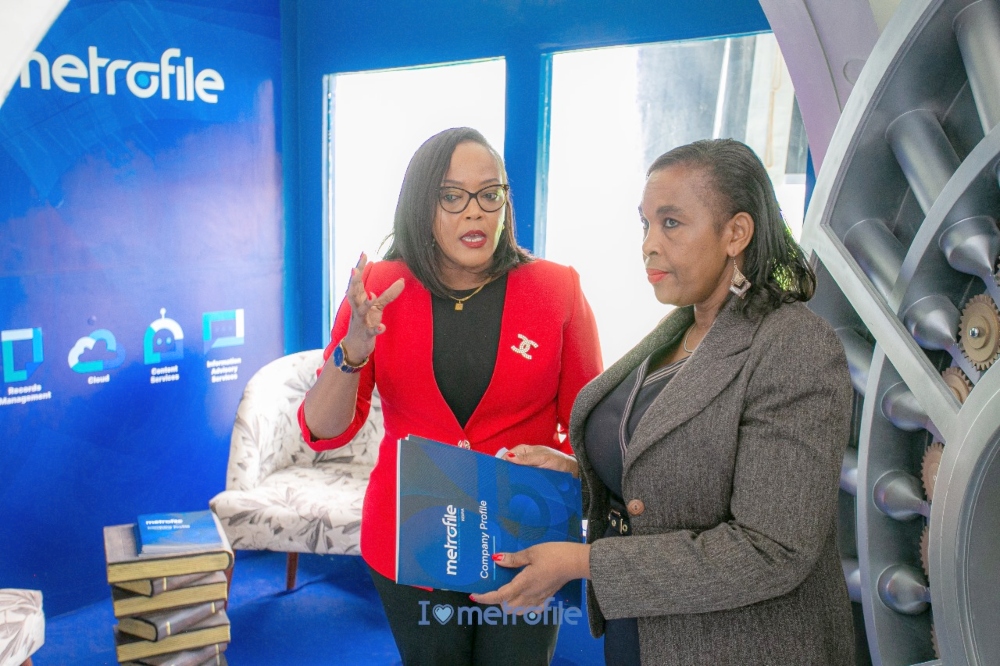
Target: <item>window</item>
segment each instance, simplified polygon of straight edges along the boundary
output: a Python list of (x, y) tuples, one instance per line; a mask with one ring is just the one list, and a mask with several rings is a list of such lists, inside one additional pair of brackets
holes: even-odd
[(641, 266), (641, 230), (637, 211), (646, 167), (659, 155), (672, 148), (702, 138), (732, 137), (745, 142), (761, 157), (772, 179), (787, 223), (797, 238), (802, 224), (805, 183), (805, 136), (789, 76), (772, 33), (740, 37), (686, 41), (563, 53), (553, 55), (548, 182), (543, 248), (535, 248), (552, 260), (573, 265), (581, 274), (582, 285), (596, 315), (606, 365), (616, 360), (642, 338), (669, 310), (656, 302)]
[(328, 75), (325, 82), (327, 94), (326, 178), (325, 207), (330, 324), (346, 290), (350, 270), (363, 250), (372, 259), (380, 258), (389, 246), (382, 243), (391, 231), (396, 203), (406, 166), (416, 149), (430, 136), (450, 127), (465, 126), (477, 128), (502, 155), (505, 124), (505, 62), (502, 58), (429, 67)]

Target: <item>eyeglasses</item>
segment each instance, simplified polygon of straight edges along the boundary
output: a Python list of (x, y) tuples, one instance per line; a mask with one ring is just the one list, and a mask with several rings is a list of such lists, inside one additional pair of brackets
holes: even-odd
[(494, 212), (500, 210), (507, 201), (509, 186), (505, 184), (495, 184), (483, 188), (475, 193), (456, 187), (442, 187), (439, 191), (439, 205), (447, 212), (455, 214), (463, 212), (474, 197), (477, 201), (479, 206), (483, 212)]

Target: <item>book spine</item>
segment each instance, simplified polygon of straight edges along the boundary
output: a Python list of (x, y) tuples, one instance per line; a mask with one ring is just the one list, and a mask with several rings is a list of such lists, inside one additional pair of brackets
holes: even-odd
[(115, 617), (120, 618), (136, 616), (141, 616), (145, 617), (155, 612), (178, 608), (212, 601), (223, 602), (228, 596), (225, 581), (218, 583), (168, 591), (156, 596), (148, 597), (117, 590), (113, 591), (112, 598), (113, 610)]
[(170, 587), (170, 580), (176, 577), (162, 577), (151, 579), (151, 597), (173, 588)]
[(173, 635), (160, 641), (149, 641), (129, 636), (117, 627), (115, 629), (116, 656), (119, 662), (132, 660), (137, 661), (146, 661), (148, 657), (166, 655), (197, 647), (228, 643), (231, 639), (230, 622), (225, 610), (220, 610), (184, 632)]
[(209, 602), (203, 604), (182, 608), (176, 611), (160, 614), (154, 619), (147, 618), (153, 625), (156, 630), (156, 640), (161, 640), (165, 638), (182, 632), (214, 614), (224, 606), (221, 602)]
[(199, 573), (194, 574), (173, 576), (155, 578), (150, 580), (152, 591), (152, 596), (168, 591), (178, 589), (189, 586), (193, 583), (206, 579), (209, 574)]
[(207, 646), (202, 648), (182, 651), (169, 656), (164, 655), (148, 658), (139, 662), (145, 666), (201, 666), (205, 664), (216, 664), (220, 666), (227, 663), (223, 654), (227, 644), (223, 643)]

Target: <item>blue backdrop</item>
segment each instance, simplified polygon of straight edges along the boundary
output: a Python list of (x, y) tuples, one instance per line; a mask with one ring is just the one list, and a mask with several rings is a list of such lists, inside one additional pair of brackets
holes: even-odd
[[(535, 189), (544, 173), (544, 115), (547, 55), (557, 50), (751, 32), (769, 28), (756, 0), (428, 0), (418, 3), (338, 0), (72, 0), (38, 49), (24, 86), (17, 83), (0, 112), (0, 497), (0, 585), (42, 589), (50, 616), (107, 597), (100, 527), (133, 520), (138, 513), (202, 508), (223, 486), (229, 435), (241, 388), (256, 369), (284, 352), (320, 346), (323, 340), (322, 76), (331, 73), (499, 56), (508, 60), (506, 161), (519, 201), (518, 233), (523, 245), (533, 245)], [(208, 367), (208, 363), (234, 359), (229, 366)]]
[(42, 589), (50, 616), (107, 596), (101, 530), (104, 525), (133, 521), (138, 513), (201, 509), (223, 487), (229, 436), (241, 390), (255, 370), (284, 351), (282, 290), (284, 262), (280, 148), (281, 50), (278, 0), (144, 2), (73, 0), (40, 45), (28, 71), (0, 110), (0, 327), (3, 375), (0, 391), (0, 586)]

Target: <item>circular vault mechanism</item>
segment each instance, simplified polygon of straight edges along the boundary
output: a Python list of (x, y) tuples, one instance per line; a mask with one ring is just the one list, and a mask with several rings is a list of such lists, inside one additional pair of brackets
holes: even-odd
[(819, 286), (811, 307), (833, 324), (845, 346), (855, 392), (855, 437), (845, 457), (842, 481), (840, 546), (851, 597), (861, 604), (872, 662), (892, 666), (924, 663), (1000, 665), (1000, 425), (1000, 320), (997, 316), (1000, 195), (997, 170), (1000, 147), (1000, 0), (916, 0), (902, 3), (876, 45), (856, 85), (831, 142), (804, 225), (803, 245), (816, 259)]

